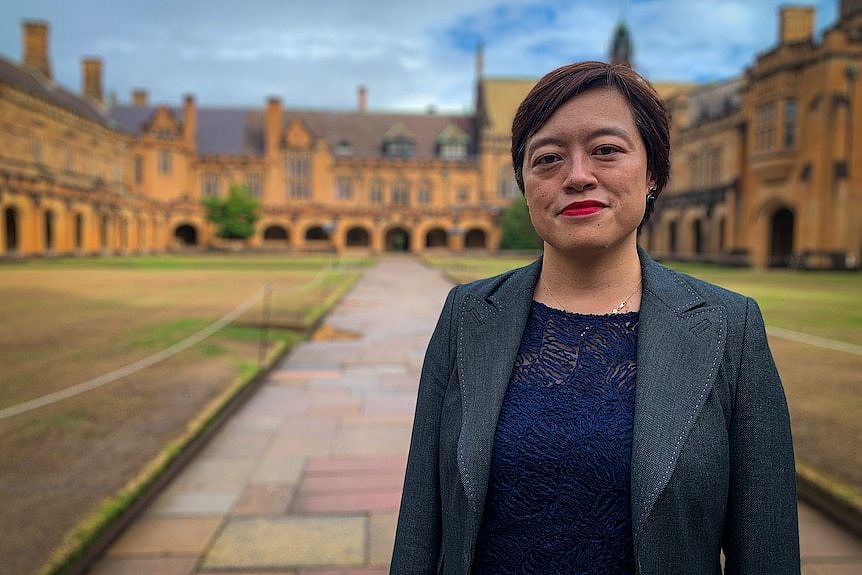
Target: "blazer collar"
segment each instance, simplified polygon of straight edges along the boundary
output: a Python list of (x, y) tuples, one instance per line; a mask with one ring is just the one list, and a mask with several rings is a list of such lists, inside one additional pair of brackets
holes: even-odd
[(724, 348), (726, 329), (726, 312), (722, 306), (708, 306), (704, 298), (684, 276), (656, 263), (643, 251), (639, 250), (643, 276), (643, 289), (639, 319), (637, 358), (636, 400), (633, 427), (631, 486), (632, 518), (635, 543), (657, 499), (673, 474), (680, 453), (713, 385)]
[[(635, 541), (656, 500), (672, 474), (681, 449), (715, 379), (717, 365), (723, 351), (725, 331), (724, 308), (706, 306), (704, 298), (680, 275), (658, 264), (639, 248), (642, 271), (643, 289), (639, 319), (637, 389), (633, 428), (631, 489), (632, 517)], [(531, 264), (483, 285), (482, 289), (468, 290), (460, 309), (457, 362), (462, 404), (462, 420), (458, 446), (458, 466), (468, 499), (468, 533), (478, 533), (487, 487), (493, 441), (498, 417), (526, 323), (542, 263), (541, 257)]]

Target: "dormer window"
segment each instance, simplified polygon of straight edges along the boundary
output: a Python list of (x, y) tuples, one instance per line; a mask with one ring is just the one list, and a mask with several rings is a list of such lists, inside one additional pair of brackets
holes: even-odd
[(415, 156), (416, 146), (416, 142), (414, 134), (402, 123), (395, 124), (384, 136), (383, 147), (384, 156), (392, 158), (409, 158)]
[(347, 157), (352, 155), (352, 146), (350, 142), (346, 140), (341, 140), (336, 144), (334, 152), (337, 157)]
[(385, 143), (384, 148), (384, 152), (387, 157), (402, 158), (407, 158), (412, 157), (415, 153), (415, 142), (411, 139), (404, 137), (397, 137)]
[(441, 132), (437, 139), (438, 156), (443, 160), (463, 160), (467, 158), (468, 151), (470, 140), (469, 136), (460, 128), (454, 124), (450, 124)]

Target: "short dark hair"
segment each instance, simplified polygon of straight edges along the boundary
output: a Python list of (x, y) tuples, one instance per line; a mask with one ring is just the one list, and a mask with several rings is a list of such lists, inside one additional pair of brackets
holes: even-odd
[(668, 181), (670, 165), (669, 116), (667, 110), (653, 86), (639, 74), (626, 65), (588, 61), (563, 66), (548, 73), (533, 87), (518, 108), (513, 120), (512, 131), (512, 159), (516, 180), (520, 190), (524, 193), (523, 164), (527, 140), (539, 130), (559, 108), (572, 98), (593, 88), (610, 87), (617, 89), (629, 104), (635, 124), (646, 149), (647, 165), (651, 177), (655, 182), (655, 197), (662, 191)]

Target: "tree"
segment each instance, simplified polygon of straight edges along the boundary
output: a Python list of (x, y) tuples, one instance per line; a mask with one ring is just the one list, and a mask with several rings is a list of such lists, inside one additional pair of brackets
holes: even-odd
[(502, 212), (500, 219), (501, 233), (500, 249), (537, 249), (542, 246), (542, 242), (533, 228), (525, 199), (521, 197)]
[(246, 239), (254, 234), (256, 223), (260, 216), (260, 203), (252, 197), (242, 185), (231, 185), (227, 198), (212, 197), (204, 198), (202, 202), (207, 212), (207, 219), (216, 226), (216, 236), (225, 239)]

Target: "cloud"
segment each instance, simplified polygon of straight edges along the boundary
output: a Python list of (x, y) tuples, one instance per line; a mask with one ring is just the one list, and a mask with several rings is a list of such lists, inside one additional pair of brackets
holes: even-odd
[[(486, 75), (536, 77), (562, 64), (583, 59), (604, 59), (620, 12), (603, 4), (581, 0), (558, 4), (517, 0), (438, 0), (434, 2), (403, 0), (319, 0), (300, 2), (257, 0), (240, 5), (226, 0), (151, 1), (134, 3), (105, 0), (5, 0), (0, 8), (0, 54), (19, 60), (21, 19), (31, 17), (47, 18), (52, 24), (51, 48), (56, 79), (71, 88), (80, 87), (80, 56), (99, 55), (105, 62), (105, 85), (123, 100), (133, 86), (147, 87), (154, 101), (178, 103), (183, 93), (194, 93), (202, 105), (261, 106), (268, 95), (280, 95), (288, 107), (353, 108), (357, 84), (368, 85), (370, 109), (423, 109), (430, 104), (439, 109), (461, 111), (473, 105), (475, 48), (484, 42)], [(655, 80), (703, 81), (739, 75), (758, 53), (774, 44), (777, 33), (777, 9), (782, 0), (630, 0), (625, 14), (635, 42), (635, 64)], [(818, 28), (834, 20), (836, 1), (805, 1), (818, 6)]]

